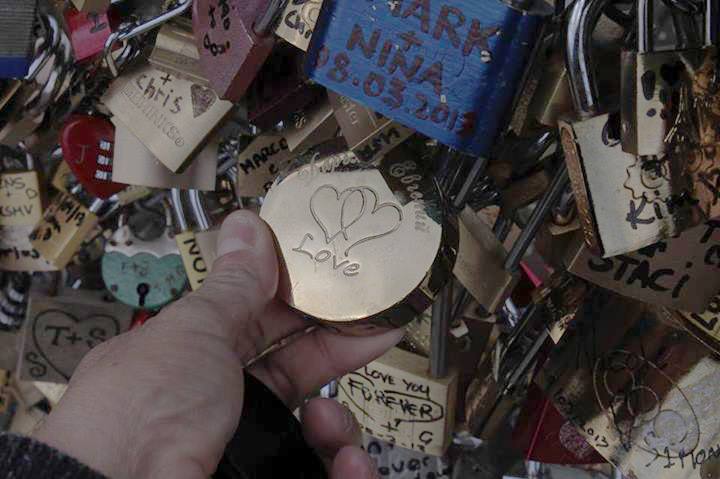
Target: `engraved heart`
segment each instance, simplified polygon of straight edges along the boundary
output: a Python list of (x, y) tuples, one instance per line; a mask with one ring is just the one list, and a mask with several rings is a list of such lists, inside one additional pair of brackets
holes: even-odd
[(98, 344), (121, 333), (120, 323), (115, 317), (105, 314), (93, 314), (81, 319), (65, 311), (57, 309), (50, 309), (37, 314), (32, 323), (32, 338), (37, 351), (45, 359), (49, 366), (68, 381), (75, 368), (89, 350)]
[[(341, 234), (347, 243), (352, 240), (348, 230), (362, 221), (362, 228), (355, 227), (354, 231), (359, 229), (365, 233), (371, 233), (362, 236), (345, 248), (344, 255), (347, 257), (352, 249), (364, 243), (390, 235), (400, 227), (403, 218), (402, 209), (395, 203), (384, 203), (378, 204), (379, 198), (377, 192), (368, 186), (350, 187), (340, 192), (333, 185), (323, 185), (317, 189), (310, 199), (310, 211), (313, 217), (325, 235), (326, 243), (330, 244)], [(332, 234), (328, 224), (340, 226)]]
[(193, 109), (193, 115), (195, 119), (203, 114), (213, 105), (217, 98), (217, 96), (213, 90), (209, 88), (205, 88), (194, 83), (191, 88), (191, 93)]

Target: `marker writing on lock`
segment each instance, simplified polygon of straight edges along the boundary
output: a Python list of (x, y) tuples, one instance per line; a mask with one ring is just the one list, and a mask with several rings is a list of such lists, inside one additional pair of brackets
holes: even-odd
[[(260, 167), (273, 157), (284, 151), (288, 151), (288, 144), (286, 138), (282, 138), (277, 142), (273, 142), (269, 145), (262, 148), (258, 151), (253, 153), (252, 158), (249, 158), (242, 162), (238, 162), (238, 165), (245, 175), (249, 174), (254, 170)], [(277, 165), (270, 165), (270, 173), (274, 175), (278, 173)]]

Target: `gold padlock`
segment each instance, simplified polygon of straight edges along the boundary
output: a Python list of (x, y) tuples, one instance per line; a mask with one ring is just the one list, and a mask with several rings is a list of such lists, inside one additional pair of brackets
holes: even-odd
[(199, 65), (199, 53), (193, 37), (191, 21), (183, 18), (176, 18), (175, 20), (164, 25), (158, 32), (155, 45), (148, 61), (156, 68), (173, 74), (179, 77), (183, 77), (197, 84), (206, 86), (210, 84), (203, 75)]
[(455, 412), (458, 381), (457, 371), (453, 370), (446, 377), (438, 379), (429, 376), (430, 362), (427, 358), (394, 347), (382, 356), (360, 369), (340, 378), (338, 385), (338, 401), (350, 409), (366, 433), (376, 438), (386, 440), (398, 446), (438, 456), (442, 456), (450, 445), (455, 422)]
[(333, 108), (335, 117), (348, 144), (349, 149), (364, 161), (370, 161), (381, 157), (410, 137), (414, 131), (390, 120), (348, 98), (333, 92), (328, 92), (329, 101)]
[(120, 121), (172, 172), (177, 172), (188, 165), (188, 161), (214, 128), (232, 108), (232, 103), (220, 99), (212, 89), (147, 65), (132, 73), (121, 76), (114, 81), (103, 97), (103, 102), (116, 118)]
[(89, 235), (97, 225), (100, 219), (95, 215), (106, 202), (97, 200), (88, 208), (70, 194), (61, 191), (54, 199), (35, 228), (30, 235), (31, 243), (38, 252), (57, 268), (63, 268), (67, 265)]

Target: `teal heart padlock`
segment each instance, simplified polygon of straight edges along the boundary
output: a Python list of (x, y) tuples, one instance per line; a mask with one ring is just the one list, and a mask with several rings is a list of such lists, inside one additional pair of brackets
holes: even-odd
[(166, 207), (166, 228), (156, 239), (144, 240), (136, 236), (129, 227), (127, 213), (121, 213), (118, 228), (106, 244), (101, 263), (102, 276), (107, 288), (116, 299), (132, 307), (152, 310), (160, 308), (178, 298), (187, 287), (188, 281), (179, 251), (174, 238), (170, 210)]

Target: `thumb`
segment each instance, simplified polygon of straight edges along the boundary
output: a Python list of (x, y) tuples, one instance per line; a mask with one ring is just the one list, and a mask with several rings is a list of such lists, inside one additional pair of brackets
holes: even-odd
[(212, 271), (199, 290), (170, 306), (180, 314), (174, 316), (192, 317), (193, 329), (201, 328), (203, 333), (217, 334), (237, 341), (236, 350), (243, 355), (251, 355), (264, 346), (261, 342), (263, 337), (261, 317), (269, 302), (275, 297), (278, 283), (278, 262), (272, 234), (267, 225), (254, 213), (240, 210), (227, 217), (222, 226), (218, 240), (217, 257), (213, 265)]

